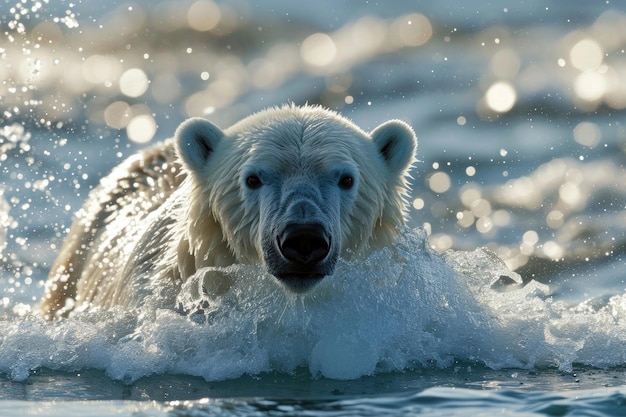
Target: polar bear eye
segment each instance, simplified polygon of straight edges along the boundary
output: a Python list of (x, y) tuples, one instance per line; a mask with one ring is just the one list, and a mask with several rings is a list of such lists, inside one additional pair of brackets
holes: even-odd
[(353, 177), (349, 175), (342, 175), (338, 183), (339, 187), (345, 190), (352, 188), (353, 184)]
[(246, 184), (249, 188), (253, 189), (257, 189), (261, 187), (262, 183), (259, 177), (255, 175), (249, 175), (246, 179)]

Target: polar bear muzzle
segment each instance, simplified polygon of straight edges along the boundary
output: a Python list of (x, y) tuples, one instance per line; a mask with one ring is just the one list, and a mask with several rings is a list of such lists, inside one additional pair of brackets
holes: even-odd
[(327, 256), (330, 251), (330, 238), (321, 224), (289, 224), (277, 238), (277, 242), (281, 255), (293, 263), (305, 265), (314, 264), (320, 262)]
[(338, 257), (333, 248), (331, 236), (321, 223), (289, 223), (277, 235), (266, 257), (266, 263), (269, 272), (291, 291), (297, 293), (302, 293), (308, 290), (326, 276), (332, 275)]

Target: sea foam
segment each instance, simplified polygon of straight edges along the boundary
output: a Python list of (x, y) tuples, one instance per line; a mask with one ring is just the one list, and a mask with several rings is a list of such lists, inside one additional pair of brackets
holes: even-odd
[(0, 338), (0, 372), (9, 374), (14, 380), (25, 380), (32, 371), (41, 367), (68, 372), (91, 368), (104, 370), (113, 379), (131, 382), (148, 375), (168, 373), (200, 376), (208, 380), (222, 380), (274, 371), (291, 373), (300, 368), (307, 368), (312, 376), (339, 379), (353, 379), (372, 374), (430, 367), (450, 367), (459, 362), (479, 363), (495, 369), (509, 368), (557, 367), (567, 372), (577, 363), (601, 367), (624, 364), (626, 335), (626, 298), (620, 294), (600, 303), (591, 301), (573, 306), (552, 299), (548, 286), (532, 281), (526, 283), (491, 252), (481, 248), (471, 252), (449, 251), (441, 256), (429, 248), (427, 237), (421, 229), (405, 230), (395, 246), (377, 251), (365, 259), (339, 262), (335, 275), (326, 278), (308, 294), (300, 296), (286, 292), (275, 279), (256, 267), (240, 265), (217, 269), (230, 280), (230, 290), (220, 295), (203, 294), (200, 287), (206, 269), (200, 271), (184, 285), (177, 301), (178, 309), (164, 308), (147, 303), (143, 308), (127, 311), (118, 308), (78, 313), (67, 319), (51, 324), (35, 316), (4, 318), (1, 325), (4, 330)]

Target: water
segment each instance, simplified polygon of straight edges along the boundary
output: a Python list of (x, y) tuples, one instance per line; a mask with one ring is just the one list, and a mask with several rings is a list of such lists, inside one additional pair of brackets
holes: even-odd
[[(616, 1), (532, 1), (508, 5), (448, 0), (431, 4), (325, 1), (308, 4), (274, 0), (263, 2), (86, 2), (5, 1), (0, 6), (0, 111), (0, 415), (146, 415), (169, 416), (238, 415), (584, 415), (621, 415), (626, 401), (626, 286), (623, 273), (626, 236), (626, 131), (623, 120), (626, 103), (626, 7)], [(368, 130), (390, 118), (400, 118), (414, 125), (419, 139), (419, 161), (414, 172), (411, 221), (397, 245), (356, 264), (341, 263), (335, 276), (304, 298), (289, 297), (256, 268), (239, 266), (224, 270), (237, 284), (227, 296), (211, 302), (212, 309), (187, 316), (164, 310), (89, 312), (52, 325), (32, 315), (49, 268), (74, 213), (101, 177), (144, 143), (166, 138), (185, 117), (203, 115), (224, 127), (254, 111), (288, 101), (318, 103), (337, 110)]]

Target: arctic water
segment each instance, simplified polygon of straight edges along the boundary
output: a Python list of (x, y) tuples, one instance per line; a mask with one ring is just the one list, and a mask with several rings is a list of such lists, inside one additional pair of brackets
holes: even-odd
[[(622, 415), (626, 401), (626, 296), (624, 252), (626, 247), (626, 7), (618, 1), (554, 1), (494, 2), (451, 0), (432, 2), (317, 1), (89, 1), (4, 0), (0, 4), (0, 415), (179, 416), (230, 415)], [(110, 169), (139, 148), (170, 136), (184, 118), (203, 115), (224, 128), (252, 112), (289, 102), (319, 104), (338, 111), (368, 131), (391, 117), (408, 121), (418, 133), (418, 161), (413, 172), (409, 222), (396, 244), (357, 262), (340, 262), (337, 272), (304, 297), (290, 295), (257, 267), (238, 265), (222, 270), (236, 283), (226, 295), (210, 300), (208, 309), (185, 315), (167, 309), (89, 311), (50, 324), (35, 315), (47, 273), (72, 219), (89, 192)]]

